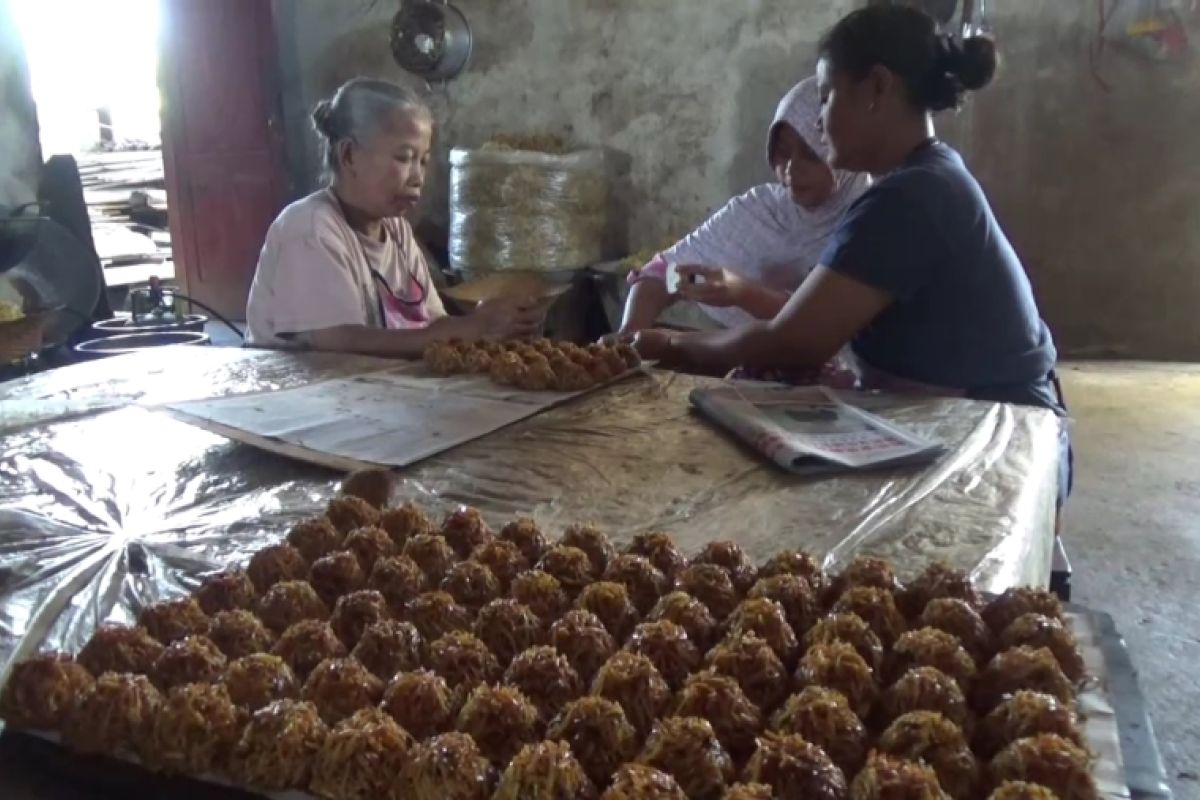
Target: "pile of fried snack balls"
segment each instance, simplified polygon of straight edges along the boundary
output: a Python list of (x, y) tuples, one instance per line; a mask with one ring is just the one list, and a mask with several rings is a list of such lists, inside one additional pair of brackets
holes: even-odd
[(1056, 597), (1037, 589), (1013, 589), (985, 604), (963, 572), (935, 564), (904, 587), (884, 560), (862, 556), (831, 576), (804, 552), (784, 551), (757, 566), (732, 542), (713, 542), (689, 558), (662, 532), (644, 533), (620, 548), (592, 526), (571, 527), (552, 543), (531, 519), (516, 519), (494, 532), (474, 509), (456, 509), (438, 526), (413, 504), (385, 508), (391, 489), (385, 472), (353, 474), (322, 516), (296, 524), (283, 543), (262, 548), (246, 565), (209, 575), (193, 595), (144, 607), (136, 626), (103, 626), (77, 654), (44, 653), (16, 664), (0, 698), (0, 713), (16, 728), (57, 734), (71, 750), (136, 759), (152, 770), (223, 780), (257, 791), (304, 790), (328, 800), (383, 798), (486, 800), (594, 798), (876, 800), (908, 799), (1087, 800), (1098, 794), (1074, 709), (1085, 666)]
[(490, 342), (469, 342), (451, 340), (434, 343), (424, 352), (424, 363), (436, 374), (446, 376), (469, 374), (488, 375), (496, 384), (531, 391), (580, 392), (612, 380), (639, 366), (640, 358), (628, 344), (593, 344), (583, 347), (567, 342), (538, 339), (531, 341)]

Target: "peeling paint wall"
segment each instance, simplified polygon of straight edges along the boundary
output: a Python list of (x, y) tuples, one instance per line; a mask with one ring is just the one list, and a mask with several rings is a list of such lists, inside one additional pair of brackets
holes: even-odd
[[(1154, 66), (1111, 53), (1099, 65), (1114, 89), (1106, 93), (1091, 76), (1088, 54), (1095, 28), (1093, 3), (999, 0), (991, 5), (1006, 64), (997, 83), (959, 115), (941, 122), (944, 135), (960, 147), (983, 182), (1025, 261), (1065, 353), (1200, 360), (1200, 147), (1200, 66)], [(859, 4), (853, 0), (747, 0), (458, 0), (476, 32), (476, 55), (465, 74), (434, 94), (440, 164), (428, 192), (423, 214), (441, 223), (447, 218), (445, 153), (453, 145), (478, 146), (496, 131), (550, 130), (581, 142), (607, 145), (630, 155), (632, 168), (618, 191), (629, 212), (629, 243), (636, 249), (688, 229), (732, 195), (768, 177), (763, 157), (764, 132), (779, 95), (813, 68), (813, 46), (827, 26)], [(390, 60), (389, 22), (399, 4), (388, 0), (276, 0), (284, 75), (283, 98), (295, 185), (310, 188), (318, 171), (306, 113), (318, 99), (357, 74), (412, 81)]]
[(0, 0), (0, 212), (35, 199), (41, 157), (37, 124), (24, 49), (7, 0)]

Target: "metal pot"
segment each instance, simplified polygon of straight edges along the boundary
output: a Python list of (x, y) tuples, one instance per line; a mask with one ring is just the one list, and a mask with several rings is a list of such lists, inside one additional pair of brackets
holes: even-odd
[(209, 345), (210, 339), (207, 334), (183, 331), (173, 332), (139, 333), (121, 335), (87, 341), (74, 346), (75, 353), (84, 358), (94, 359), (117, 355), (140, 352), (146, 349), (171, 345)]
[(198, 314), (188, 314), (179, 318), (167, 319), (153, 322), (144, 320), (135, 324), (129, 316), (121, 316), (95, 322), (92, 326), (92, 330), (101, 335), (108, 336), (124, 334), (180, 331), (203, 332), (209, 317)]
[(458, 75), (467, 65), (473, 49), (473, 37), (471, 29), (463, 12), (445, 0), (405, 0), (392, 22), (391, 47), (394, 59), (401, 67), (430, 81), (446, 81)]

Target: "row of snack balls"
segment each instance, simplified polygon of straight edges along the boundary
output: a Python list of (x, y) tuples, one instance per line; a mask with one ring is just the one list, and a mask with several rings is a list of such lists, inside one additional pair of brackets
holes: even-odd
[[(640, 693), (651, 696), (651, 702), (644, 702), (645, 698), (638, 697), (639, 691), (630, 689), (631, 683), (636, 684), (640, 680), (653, 690), (656, 686), (656, 682), (651, 680), (646, 684), (645, 676), (653, 676), (654, 667), (647, 668), (645, 661), (650, 660), (636, 651), (641, 650), (648, 650), (652, 656), (657, 656), (658, 662), (664, 668), (659, 672), (674, 676), (674, 681), (685, 680), (691, 669), (680, 671), (676, 663), (675, 670), (671, 670), (671, 652), (678, 654), (679, 636), (661, 636), (664, 629), (670, 632), (669, 626), (675, 625), (665, 616), (678, 616), (681, 622), (692, 622), (693, 631), (697, 632), (699, 638), (710, 637), (717, 627), (716, 623), (705, 625), (708, 621), (703, 613), (679, 615), (671, 612), (671, 608), (695, 612), (700, 604), (693, 602), (677, 602), (691, 599), (672, 594), (675, 604), (656, 603), (655, 606), (662, 605), (663, 611), (657, 625), (652, 627), (647, 633), (656, 635), (630, 636), (629, 646), (638, 658), (629, 658), (617, 659), (606, 674), (607, 682), (601, 691), (616, 695), (618, 699), (623, 699), (625, 708), (630, 712), (628, 716), (641, 723), (641, 730), (637, 733), (644, 733), (646, 728), (653, 723), (663, 693), (652, 691)], [(461, 613), (454, 601), (447, 603), (444, 596), (440, 596), (441, 603), (427, 603), (423, 605), (432, 605), (435, 609), (440, 608), (440, 613), (418, 617), (424, 621), (427, 633), (434, 634), (445, 631), (438, 630), (439, 625), (447, 631), (458, 634), (443, 642), (434, 642), (434, 653), (433, 666), (454, 680), (456, 690), (464, 690), (494, 675), (499, 664), (493, 665), (486, 647), (479, 647), (479, 640), (457, 630), (469, 619), (469, 612)], [(368, 704), (378, 693), (378, 687), (372, 686), (371, 677), (358, 665), (351, 662), (330, 663), (319, 671), (313, 670), (311, 666), (297, 665), (297, 672), (302, 675), (306, 672), (317, 671), (318, 679), (314, 680), (310, 674), (304, 693), (306, 697), (311, 697), (325, 717), (331, 721), (352, 715), (364, 704)], [(510, 738), (506, 735), (496, 735), (496, 727), (503, 733), (506, 725), (510, 727), (514, 724), (513, 719), (521, 718), (522, 712), (527, 719), (533, 718), (528, 709), (529, 703), (521, 703), (520, 693), (492, 691), (480, 691), (478, 697), (473, 698), (474, 713), (468, 716), (466, 723), (475, 722), (473, 731), (478, 739), (497, 743), (495, 748), (485, 748), (496, 750), (492, 754), (495, 760), (502, 764), (511, 756), (512, 745), (506, 743)], [(259, 606), (274, 607), (269, 603), (262, 603), (276, 586), (286, 582), (279, 578), (290, 576), (272, 575), (270, 569), (255, 569), (255, 565), (252, 561), (249, 578), (258, 577), (258, 581), (249, 580), (250, 590), (246, 588), (246, 575), (239, 581), (231, 581), (231, 573), (226, 573), (207, 582), (198, 594), (199, 604), (207, 605), (211, 609), (224, 605), (236, 606), (240, 602), (244, 603), (256, 588), (266, 588), (267, 592), (260, 600)], [(560, 703), (572, 695), (571, 680), (566, 687), (559, 686), (558, 697), (553, 697), (554, 692), (539, 692), (542, 682), (530, 678), (548, 670), (553, 674), (557, 672), (561, 676), (561, 658), (556, 658), (554, 651), (541, 648), (530, 653), (528, 658), (519, 659), (523, 667), (515, 671), (516, 675), (509, 675), (517, 685), (524, 684), (529, 690), (529, 694), (543, 701), (538, 704), (537, 712), (543, 720), (549, 716), (549, 712), (554, 710), (554, 703)], [(305, 626), (309, 630), (320, 630), (323, 635), (318, 638), (331, 648), (331, 652), (326, 654), (336, 657), (339, 642), (343, 647), (351, 644), (356, 639), (360, 640), (353, 644), (356, 655), (362, 647), (362, 619), (357, 624), (351, 614), (336, 615), (340, 606), (344, 610), (350, 606), (345, 601), (349, 596), (363, 597), (362, 590), (352, 590), (349, 594), (337, 599), (335, 607), (335, 620), (341, 622), (336, 626), (338, 633), (330, 636), (331, 627), (315, 618), (306, 620), (294, 624)], [(724, 659), (714, 657), (709, 659), (714, 668), (708, 676), (697, 677), (686, 700), (690, 704), (688, 708), (714, 702), (712, 698), (704, 699), (707, 695), (714, 695), (718, 706), (729, 697), (728, 680), (724, 684), (724, 691), (722, 687), (720, 667), (724, 665), (729, 672), (739, 673), (739, 664), (747, 659), (735, 657), (728, 657)], [(558, 565), (561, 576), (576, 584), (573, 588), (577, 590), (576, 603), (593, 595), (599, 610), (602, 614), (605, 609), (621, 609), (624, 604), (610, 602), (612, 595), (621, 593), (610, 591), (588, 593), (594, 587), (586, 585), (586, 580), (579, 580), (579, 576), (570, 568), (573, 564), (578, 566), (579, 557), (557, 560), (564, 562), (560, 564), (553, 558), (545, 566)], [(350, 529), (351, 533), (360, 530), (359, 524), (372, 522), (371, 513), (359, 504), (344, 498), (331, 504), (328, 516), (334, 530)], [(600, 626), (593, 624), (583, 624), (593, 622), (582, 615), (587, 612), (580, 610), (564, 615), (574, 621), (574, 625), (558, 626), (565, 620), (560, 620), (555, 624), (566, 632), (563, 636), (554, 636), (555, 644), (566, 643), (566, 650), (571, 650), (571, 643), (577, 641), (599, 640), (605, 645), (603, 632), (599, 630)], [(180, 624), (179, 618), (190, 619), (191, 624), (200, 624), (194, 609), (189, 609), (188, 613), (163, 613), (166, 608), (158, 608), (156, 612), (142, 615), (148, 627), (158, 632), (159, 636), (169, 639), (176, 634), (186, 634), (189, 629), (188, 624)], [(749, 580), (744, 559), (730, 544), (708, 549), (696, 560), (700, 563), (691, 565), (698, 568), (692, 571), (712, 578), (712, 571), (700, 568), (715, 560), (724, 560), (731, 563), (730, 574), (740, 576), (747, 584)], [(477, 514), (469, 512), (461, 512), (450, 516), (443, 528), (443, 532), (447, 534), (447, 539), (458, 541), (463, 549), (471, 549), (461, 542), (483, 537), (482, 526)], [(420, 632), (413, 636), (412, 629), (416, 626), (377, 618), (375, 614), (374, 622), (368, 619), (368, 628), (391, 628), (391, 633), (404, 632), (397, 636), (375, 636), (386, 641), (400, 641), (403, 645), (398, 649), (409, 653), (410, 662), (420, 662), (420, 656), (415, 654), (420, 648), (417, 642)], [(257, 682), (250, 680), (251, 691), (247, 691), (243, 685), (235, 693), (243, 697), (254, 694), (254, 687), (258, 687), (287, 684), (287, 680), (279, 680), (277, 659), (273, 670), (267, 669), (269, 656), (258, 656), (250, 662), (258, 670), (229, 670), (245, 679), (245, 673), (273, 673), (274, 680), (264, 680), (260, 674)], [(584, 546), (581, 549), (592, 554), (587, 557), (590, 562), (595, 554), (606, 558), (608, 547), (605, 539), (594, 532), (579, 528), (573, 533), (568, 531), (568, 539)], [(752, 652), (762, 653), (771, 648), (764, 648), (761, 643), (754, 643), (754, 631), (737, 632), (737, 627), (749, 617), (752, 623), (755, 617), (763, 615), (745, 613), (731, 624), (727, 618), (725, 627), (731, 635), (738, 636), (750, 644)], [(401, 682), (401, 689), (407, 686), (410, 691), (415, 684), (418, 698), (423, 690), (440, 688), (437, 674), (419, 673), (415, 676), (409, 675), (407, 683)], [(747, 745), (747, 726), (738, 724), (718, 726), (730, 729), (726, 734), (731, 737), (730, 744), (732, 749), (744, 751)], [(536, 530), (526, 522), (512, 526), (507, 539), (502, 535), (501, 542), (516, 538), (527, 544), (538, 536), (529, 536), (531, 532), (536, 534)], [(632, 616), (627, 613), (607, 615), (605, 629), (611, 639), (612, 633), (608, 628), (618, 630), (629, 623), (624, 619)], [(420, 519), (421, 515), (410, 507), (391, 514), (393, 524), (389, 528), (396, 529), (396, 517), (404, 519), (411, 523)], [(804, 569), (811, 571), (811, 560), (793, 555), (774, 560), (777, 566), (789, 562), (804, 564)], [(757, 683), (751, 677), (743, 680), (747, 689), (757, 690), (762, 705), (767, 706), (767, 696), (762, 694), (765, 684)], [(856, 572), (865, 572), (866, 561), (857, 567), (852, 566), (842, 577), (842, 581), (849, 586), (854, 586)], [(665, 566), (678, 568), (679, 572), (686, 573), (690, 567), (676, 553)], [(395, 702), (405, 696), (405, 691), (392, 692), (389, 688), (389, 694), (393, 695), (392, 708), (401, 708), (418, 707), (405, 702)], [(661, 546), (669, 543), (659, 537), (643, 537), (643, 545), (652, 540), (656, 545), (656, 553), (660, 556), (669, 549)], [(187, 686), (187, 676), (180, 678), (171, 674), (160, 678), (160, 682), (169, 683), (179, 681), (181, 686)], [(417, 533), (411, 524), (401, 534), (407, 538), (431, 535), (423, 533)], [(217, 628), (222, 614), (230, 615), (238, 613), (237, 608), (227, 609), (218, 612), (213, 627)], [(582, 704), (585, 710), (590, 710), (590, 716), (598, 716), (598, 701), (588, 704)], [(307, 541), (313, 537), (295, 536), (305, 526), (299, 526), (290, 538), (300, 546), (302, 538)], [(780, 631), (780, 625), (770, 626), (764, 631), (769, 639)], [(508, 642), (509, 650), (503, 654), (506, 662), (510, 655), (518, 649), (515, 645), (521, 642)], [(717, 591), (709, 600), (718, 602), (728, 599), (725, 592)], [(368, 610), (366, 615), (369, 619), (374, 614), (368, 609), (380, 607), (377, 597), (374, 603), (363, 604)], [(510, 609), (516, 604), (509, 601), (502, 604), (492, 602), (495, 609)], [(391, 667), (380, 665), (376, 667), (385, 677), (391, 673)], [(271, 697), (269, 691), (265, 692), (260, 688), (261, 701), (269, 701)], [(581, 664), (586, 674), (596, 671), (594, 662), (591, 666)], [(451, 699), (441, 705), (454, 705), (461, 701), (461, 695), (455, 700), (451, 694)], [(507, 713), (510, 718), (507, 722), (503, 719), (492, 721), (488, 715), (502, 717)], [(580, 655), (589, 655), (594, 648), (580, 647)], [(313, 566), (324, 557), (312, 551)], [(724, 581), (712, 580), (707, 582), (716, 584), (719, 590), (724, 588)], [(532, 586), (545, 586), (548, 582), (543, 575), (542, 580), (535, 582)], [(503, 640), (493, 644), (492, 650), (502, 650)], [(783, 635), (784, 643), (775, 645), (785, 651), (789, 649), (786, 645), (786, 635)], [(672, 748), (659, 746), (651, 749), (648, 745), (647, 749), (659, 752)], [(493, 626), (477, 626), (478, 632), (485, 633)], [(684, 729), (695, 735), (698, 726), (694, 725)], [(656, 640), (659, 646), (665, 645), (663, 652), (655, 651), (654, 645)], [(674, 771), (690, 776), (690, 770), (678, 768)], [(174, 625), (164, 625), (161, 617), (167, 617)], [(812, 572), (813, 581), (817, 583), (821, 581), (817, 573)], [(710, 715), (718, 718), (719, 724), (721, 715), (716, 709)], [(601, 779), (612, 774), (610, 769), (600, 774)], [(582, 635), (571, 636), (572, 629), (578, 629)], [(185, 605), (177, 603), (169, 608), (182, 609)], [(544, 544), (539, 546), (548, 554), (554, 548), (546, 548)], [(753, 704), (742, 702), (743, 712)], [(705, 791), (705, 786), (694, 787), (700, 794)], [(660, 760), (670, 761), (672, 757), (659, 755)], [(434, 691), (432, 695), (437, 706), (438, 692)], [(423, 714), (418, 714), (415, 721), (428, 717)], [(697, 588), (704, 589), (706, 584), (701, 580)], [(385, 514), (381, 522), (386, 524), (389, 516)], [(228, 591), (232, 585), (238, 587), (238, 591)], [(326, 591), (326, 596), (333, 597), (334, 591)], [(759, 726), (755, 725), (750, 733), (756, 733)], [(615, 641), (625, 640), (625, 636), (618, 636)], [(525, 680), (520, 679), (522, 668), (525, 674)], [(306, 759), (296, 759), (296, 763), (306, 762)], [(508, 713), (514, 708), (519, 708), (518, 712)], [(186, 771), (196, 772), (201, 770), (192, 768)], [(475, 543), (476, 547), (487, 543), (482, 542)], [(284, 627), (281, 623), (276, 622), (276, 627)], [(548, 681), (546, 685), (555, 685), (553, 681)], [(259, 559), (260, 568), (265, 559)], [(513, 673), (512, 664), (507, 672)], [(301, 653), (308, 648), (298, 648)], [(415, 724), (409, 725), (415, 729), (419, 726)], [(544, 560), (544, 556), (538, 561), (539, 565)], [(683, 736), (676, 731), (676, 738)], [(739, 557), (731, 560), (731, 554)], [(469, 598), (461, 597), (465, 601), (470, 602)], [(670, 745), (669, 738), (665, 732), (662, 737), (667, 737)], [(279, 552), (268, 549), (268, 553)], [(791, 574), (780, 571), (780, 575)], [(731, 706), (736, 710), (738, 703)], [(500, 640), (505, 637), (491, 637)], [(765, 572), (773, 572), (769, 567)], [(750, 657), (749, 662), (753, 663), (754, 659)], [(247, 683), (243, 680), (234, 683)], [(728, 771), (717, 770), (723, 774)], [(377, 554), (376, 559), (383, 557)], [(593, 654), (593, 661), (604, 659), (595, 659)], [(293, 629), (289, 626), (288, 633)], [(669, 657), (663, 656), (664, 651)], [(429, 527), (426, 522), (423, 527)], [(523, 535), (513, 535), (519, 532)], [(692, 583), (698, 583), (693, 578)], [(273, 585), (270, 580), (276, 580)], [(607, 648), (612, 650), (612, 644)], [(203, 662), (204, 658), (196, 661)], [(448, 694), (443, 691), (442, 695)]]
[(495, 383), (531, 391), (581, 391), (613, 379), (638, 366), (641, 359), (628, 344), (593, 344), (583, 347), (571, 343), (538, 339), (533, 341), (489, 342), (466, 342), (455, 340), (433, 343), (423, 354), (424, 363), (436, 374), (447, 376), (462, 374), (487, 374)]

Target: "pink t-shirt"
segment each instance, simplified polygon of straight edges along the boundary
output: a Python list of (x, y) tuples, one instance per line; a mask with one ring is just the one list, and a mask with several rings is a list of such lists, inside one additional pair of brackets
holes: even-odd
[(349, 226), (332, 192), (326, 188), (288, 206), (269, 228), (250, 291), (247, 309), (247, 344), (262, 347), (297, 346), (286, 336), (345, 325), (397, 328), (419, 328), (446, 314), (410, 225), (402, 218), (383, 219), (384, 241), (369, 241)]

